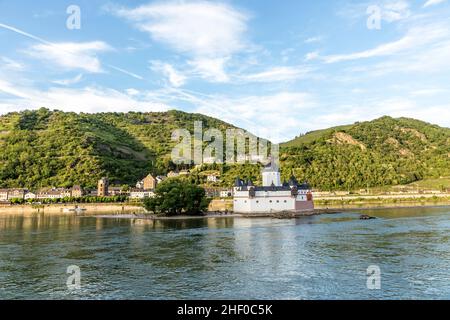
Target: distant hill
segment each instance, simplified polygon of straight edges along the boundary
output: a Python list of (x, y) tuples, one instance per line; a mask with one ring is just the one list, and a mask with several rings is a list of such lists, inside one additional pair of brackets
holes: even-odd
[[(194, 121), (202, 121), (204, 129), (217, 128), (223, 131), (234, 126), (225, 122), (199, 114), (191, 114), (179, 111), (81, 114), (40, 109), (35, 111), (14, 112), (0, 117), (0, 187), (26, 187), (31, 189), (50, 186), (69, 187), (77, 183), (89, 188), (95, 187), (98, 179), (103, 176), (108, 176), (114, 185), (133, 184), (148, 173), (163, 174), (176, 168), (169, 158), (175, 142), (171, 141), (171, 132), (177, 128), (184, 128), (192, 132)], [(376, 120), (314, 131), (283, 144), (280, 149), (280, 159), (283, 179), (288, 180), (293, 173), (301, 180), (308, 180), (313, 187), (325, 190), (342, 190), (411, 183), (424, 180), (432, 181), (441, 177), (450, 177), (450, 129), (412, 119), (384, 117)], [(214, 164), (201, 166), (192, 172), (191, 181), (204, 184), (207, 176), (200, 171), (214, 170), (221, 173), (220, 182), (214, 184), (230, 187), (237, 176), (260, 184), (260, 167), (256, 165), (223, 166)]]
[(282, 144), (280, 159), (283, 165), (283, 175), (285, 179), (292, 171), (301, 179), (307, 180), (316, 187), (325, 190), (344, 190), (389, 185), (406, 184), (422, 180), (450, 176), (450, 129), (409, 118), (392, 118), (387, 116), (371, 121), (358, 123), (321, 130), (311, 132)]

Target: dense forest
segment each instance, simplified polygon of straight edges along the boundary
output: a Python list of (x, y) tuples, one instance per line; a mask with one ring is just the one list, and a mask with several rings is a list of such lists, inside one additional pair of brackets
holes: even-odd
[(311, 132), (282, 145), (280, 161), (283, 165), (284, 177), (293, 172), (300, 179), (306, 179), (313, 185), (323, 190), (353, 190), (362, 188), (391, 185), (408, 184), (419, 180), (450, 176), (450, 129), (437, 126), (413, 119), (403, 118), (395, 119), (387, 116), (372, 121)]
[(150, 172), (154, 174), (164, 174), (176, 168), (169, 158), (175, 142), (171, 140), (172, 130), (180, 128), (193, 132), (195, 121), (202, 121), (204, 129), (217, 128), (222, 131), (233, 126), (213, 118), (198, 114), (191, 114), (178, 111), (143, 113), (132, 112), (128, 113), (113, 113), (79, 114), (43, 109), (11, 113), (0, 117), (0, 187), (20, 187), (35, 188), (51, 186), (69, 187), (75, 184), (90, 188), (95, 187), (98, 179), (103, 176), (109, 177), (112, 184), (134, 184)]
[[(169, 158), (175, 142), (171, 140), (172, 130), (183, 127), (193, 133), (194, 121), (202, 121), (204, 129), (217, 128), (222, 131), (235, 127), (222, 121), (199, 114), (191, 114), (179, 111), (141, 113), (137, 112), (84, 114), (39, 109), (34, 111), (13, 112), (0, 117), (0, 187), (20, 187), (35, 188), (51, 186), (66, 187), (78, 184), (88, 188), (95, 187), (97, 179), (107, 175), (114, 185), (133, 184), (148, 173), (165, 174), (170, 170), (179, 169)], [(426, 178), (437, 178), (450, 175), (450, 129), (412, 119), (384, 117), (373, 121), (310, 132), (282, 145), (280, 151), (282, 177), (287, 180), (294, 173), (299, 180), (307, 180), (316, 188), (324, 190), (351, 189), (411, 183)], [(256, 183), (260, 182), (260, 168), (256, 165), (229, 165), (209, 164), (192, 169), (191, 180), (196, 183), (205, 183), (206, 173), (212, 171), (220, 173), (220, 181), (214, 185), (231, 186), (237, 175), (244, 179), (251, 179)]]

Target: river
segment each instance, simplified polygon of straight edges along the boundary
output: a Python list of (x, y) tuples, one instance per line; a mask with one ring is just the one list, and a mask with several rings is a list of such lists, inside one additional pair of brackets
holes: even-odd
[[(308, 217), (293, 220), (281, 220), (265, 218), (214, 218), (158, 221), (137, 219), (103, 218), (91, 216), (57, 215), (38, 215), (34, 216), (6, 215), (0, 216), (0, 299), (450, 299), (450, 207), (432, 208), (365, 210), (364, 214), (376, 216), (376, 220), (359, 220), (360, 211)], [(76, 266), (81, 273), (79, 289), (67, 288), (68, 266)], [(380, 273), (379, 282), (371, 280), (369, 284), (380, 283), (380, 289), (368, 289), (368, 266), (378, 266)]]

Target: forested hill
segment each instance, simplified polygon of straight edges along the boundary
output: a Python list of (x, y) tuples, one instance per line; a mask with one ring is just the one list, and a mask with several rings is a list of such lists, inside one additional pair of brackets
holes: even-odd
[(111, 113), (81, 114), (42, 109), (35, 111), (25, 111), (18, 113), (10, 113), (0, 117), (0, 187), (23, 187), (34, 188), (52, 186), (69, 186), (80, 184), (86, 187), (94, 187), (101, 176), (108, 176), (114, 184), (132, 184), (150, 172), (161, 174), (171, 170), (170, 154), (175, 142), (170, 140), (173, 129), (184, 128), (193, 131), (194, 121), (202, 121), (204, 128), (217, 128), (221, 130), (235, 127), (222, 121), (199, 114), (191, 114), (178, 111), (143, 113), (132, 112), (128, 113)]
[(309, 180), (312, 185), (319, 187), (323, 190), (344, 190), (389, 185), (405, 184), (428, 178), (450, 177), (450, 129), (408, 118), (399, 118), (383, 117), (376, 120), (310, 132), (282, 145), (281, 160), (285, 174), (293, 171), (299, 178)]
[[(148, 173), (164, 174), (176, 168), (170, 160), (170, 154), (175, 142), (171, 141), (171, 134), (174, 129), (185, 128), (192, 132), (195, 121), (203, 121), (203, 128), (217, 128), (223, 130), (236, 127), (222, 121), (199, 114), (191, 114), (179, 111), (140, 113), (136, 112), (84, 114), (70, 113), (42, 109), (34, 111), (14, 112), (0, 117), (0, 187), (26, 187), (32, 189), (51, 186), (68, 187), (77, 184), (90, 188), (94, 187), (101, 176), (108, 176), (114, 185), (133, 184)], [(376, 120), (311, 132), (282, 145), (280, 151), (282, 178), (288, 180), (293, 172), (300, 181), (307, 180), (317, 189), (328, 190), (345, 190), (388, 185), (405, 184), (428, 178), (450, 177), (450, 129), (412, 119), (384, 117)], [(193, 182), (205, 183), (205, 177), (200, 171), (220, 171), (221, 175), (218, 185), (230, 187), (237, 176), (260, 184), (260, 168), (254, 165), (226, 166), (204, 165), (191, 176)]]

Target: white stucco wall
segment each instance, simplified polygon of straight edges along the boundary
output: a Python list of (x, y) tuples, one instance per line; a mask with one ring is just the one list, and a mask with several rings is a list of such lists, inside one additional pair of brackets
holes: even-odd
[(262, 174), (263, 186), (271, 186), (272, 184), (272, 183), (276, 186), (281, 186), (281, 182), (280, 173), (278, 172), (272, 171), (274, 172), (263, 172)]

